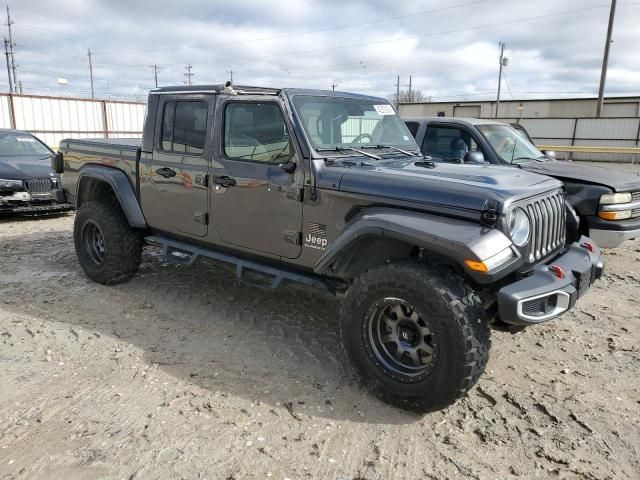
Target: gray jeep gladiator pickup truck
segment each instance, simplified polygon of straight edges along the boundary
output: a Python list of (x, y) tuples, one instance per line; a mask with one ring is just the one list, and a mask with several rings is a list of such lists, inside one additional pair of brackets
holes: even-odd
[(576, 216), (566, 202), (559, 180), (506, 167), (436, 164), (424, 157), (404, 123), (385, 99), (361, 95), (311, 90), (238, 87), (230, 93), (221, 86), (162, 87), (151, 91), (142, 140), (63, 140), (52, 164), (62, 175), (66, 197), (77, 206), (73, 237), (80, 265), (91, 279), (106, 285), (126, 280), (137, 271), (144, 243), (160, 247), (168, 259), (188, 265), (202, 256), (233, 264), (239, 280), (266, 288), (293, 281), (327, 290), (342, 297), (340, 327), (345, 350), (367, 385), (380, 397), (396, 405), (425, 412), (448, 406), (473, 386), (485, 368), (490, 348), (490, 328), (520, 328), (553, 319), (570, 309), (604, 271), (600, 250), (587, 237), (579, 236)]

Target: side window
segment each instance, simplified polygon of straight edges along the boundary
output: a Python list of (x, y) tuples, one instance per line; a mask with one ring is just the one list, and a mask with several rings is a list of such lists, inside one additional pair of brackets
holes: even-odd
[(467, 152), (481, 150), (479, 146), (470, 134), (465, 130), (454, 127), (429, 126), (424, 137), (422, 148), (422, 153), (437, 159), (448, 161), (462, 161)]
[(172, 152), (192, 154), (198, 155), (203, 153), (206, 136), (206, 131), (208, 108), (207, 103), (202, 101), (180, 101), (176, 102), (167, 102), (164, 108), (161, 146), (163, 150)]
[(282, 113), (278, 105), (272, 102), (259, 103), (247, 102), (230, 102), (225, 109), (224, 128), (224, 155), (230, 159), (255, 161), (269, 163), (282, 163), (291, 157), (292, 149), (290, 138)]
[(414, 138), (416, 137), (420, 124), (417, 122), (405, 122), (407, 127)]

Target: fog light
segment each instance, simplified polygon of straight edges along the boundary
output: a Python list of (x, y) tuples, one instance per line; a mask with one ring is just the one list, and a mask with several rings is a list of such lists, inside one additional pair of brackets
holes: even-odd
[(551, 313), (556, 309), (557, 305), (557, 295), (550, 295), (552, 296), (547, 297), (543, 307), (544, 313), (547, 314)]

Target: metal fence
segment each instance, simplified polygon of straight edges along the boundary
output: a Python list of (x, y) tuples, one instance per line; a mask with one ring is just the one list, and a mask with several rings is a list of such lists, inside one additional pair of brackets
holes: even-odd
[[(572, 146), (625, 147), (640, 147), (640, 118), (621, 117), (617, 118), (601, 118), (502, 118), (498, 120), (508, 123), (519, 123), (526, 129), (537, 144)], [(634, 161), (634, 154), (588, 153), (572, 153), (570, 157), (576, 160), (613, 161)]]
[(28, 131), (36, 135), (51, 147), (56, 147), (61, 139), (70, 137), (79, 138), (94, 138), (109, 137), (132, 138), (141, 137), (146, 108), (144, 103), (77, 98), (10, 94), (0, 94), (0, 128), (13, 128)]

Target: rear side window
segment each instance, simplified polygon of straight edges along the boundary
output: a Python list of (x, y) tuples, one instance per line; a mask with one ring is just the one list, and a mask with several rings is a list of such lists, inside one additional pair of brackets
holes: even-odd
[(163, 150), (179, 153), (193, 154), (198, 155), (203, 153), (206, 135), (207, 118), (208, 108), (207, 103), (203, 101), (180, 101), (176, 102), (167, 102), (164, 107), (161, 145)]
[(232, 102), (225, 108), (224, 129), (224, 152), (227, 158), (235, 160), (244, 160), (269, 163), (280, 163), (289, 159), (293, 153), (289, 133), (282, 113), (278, 105), (272, 102), (258, 103)]

